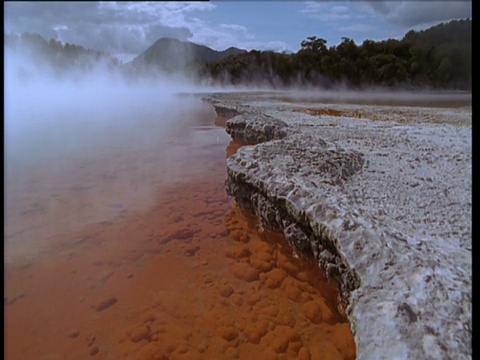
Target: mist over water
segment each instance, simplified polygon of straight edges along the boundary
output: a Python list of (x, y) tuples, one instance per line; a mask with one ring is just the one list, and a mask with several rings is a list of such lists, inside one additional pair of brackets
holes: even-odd
[[(130, 147), (140, 146), (142, 142), (160, 141), (153, 136), (166, 137), (169, 130), (178, 124), (178, 120), (172, 116), (180, 105), (183, 111), (187, 111), (194, 105), (191, 99), (177, 99), (174, 94), (194, 89), (186, 84), (167, 82), (161, 79), (154, 83), (137, 83), (130, 85), (124, 80), (111, 74), (96, 72), (87, 74), (81, 78), (55, 78), (46, 74), (38, 74), (25, 82), (16, 74), (9, 73), (7, 67), (5, 90), (5, 121), (7, 140), (7, 146), (9, 158), (23, 161), (46, 158), (53, 155), (84, 155), (90, 152), (102, 151), (128, 140)], [(162, 131), (155, 134), (142, 130), (142, 126), (153, 126)]]
[[(81, 75), (57, 77), (48, 72), (24, 72), (9, 66), (6, 71), (5, 112), (5, 164), (6, 168), (5, 239), (6, 286), (4, 299), (7, 317), (5, 342), (9, 358), (45, 359), (63, 357), (81, 359), (97, 356), (117, 359), (164, 358), (163, 354), (182, 355), (193, 358), (216, 358), (233, 350), (242, 358), (259, 358), (279, 336), (291, 336), (283, 333), (285, 327), (315, 343), (328, 335), (330, 346), (341, 341), (343, 351), (351, 359), (355, 352), (353, 338), (345, 318), (336, 308), (337, 290), (324, 277), (315, 263), (296, 257), (280, 235), (257, 231), (256, 217), (246, 217), (225, 192), (226, 156), (231, 139), (223, 127), (214, 126), (215, 112), (211, 105), (203, 103), (197, 93), (220, 91), (194, 86), (189, 82), (171, 77), (133, 80), (99, 70)], [(328, 316), (328, 333), (307, 318), (300, 305), (292, 305), (292, 295), (280, 286), (285, 277), (296, 299), (320, 304)], [(261, 273), (243, 261), (244, 253), (264, 266), (262, 274), (272, 277), (273, 285), (264, 286)], [(230, 343), (230, 328), (236, 338), (243, 328), (255, 346), (244, 342)], [(274, 331), (272, 308), (292, 327), (281, 325)], [(138, 328), (149, 332), (146, 337), (137, 339)], [(258, 333), (265, 335), (268, 343), (259, 345)], [(287, 357), (292, 357), (299, 349), (293, 348)]]
[[(51, 234), (70, 230), (71, 226), (107, 220), (124, 209), (145, 209), (154, 204), (158, 186), (182, 181), (186, 172), (208, 172), (190, 156), (203, 146), (219, 144), (225, 148), (230, 139), (222, 128), (211, 129), (200, 137), (195, 126), (213, 126), (214, 111), (194, 94), (209, 92), (258, 92), (258, 99), (274, 99), (324, 103), (335, 102), (352, 102), (402, 105), (407, 104), (437, 104), (457, 102), (462, 106), (471, 103), (471, 93), (440, 94), (399, 92), (377, 90), (358, 92), (345, 88), (328, 90), (298, 88), (286, 91), (277, 91), (263, 86), (235, 87), (212, 87), (178, 74), (157, 74), (150, 76), (136, 76), (100, 63), (83, 70), (58, 71), (46, 62), (38, 61), (38, 54), (14, 51), (8, 47), (5, 52), (4, 82), (5, 177), (6, 217), (6, 235), (8, 240), (23, 232), (45, 238)], [(73, 200), (71, 211), (64, 211), (66, 199)], [(217, 150), (220, 155), (224, 156), (224, 150)]]
[[(9, 244), (7, 253), (16, 252), (12, 245), (17, 242), (18, 233), (37, 244), (51, 235), (72, 229), (89, 223), (108, 220), (123, 210), (145, 209), (154, 204), (159, 184), (181, 181), (183, 173), (191, 167), (188, 160), (192, 147), (202, 147), (201, 140), (193, 134), (195, 125), (213, 124), (214, 111), (197, 96), (190, 95), (202, 90), (184, 78), (162, 77), (132, 81), (118, 73), (108, 71), (100, 66), (86, 73), (56, 76), (50, 67), (37, 65), (30, 59), (10, 51), (5, 58), (5, 119), (4, 123), (5, 135), (5, 233)], [(214, 133), (220, 142), (226, 146), (229, 139), (227, 135)], [(21, 252), (34, 252), (34, 244), (27, 244)]]

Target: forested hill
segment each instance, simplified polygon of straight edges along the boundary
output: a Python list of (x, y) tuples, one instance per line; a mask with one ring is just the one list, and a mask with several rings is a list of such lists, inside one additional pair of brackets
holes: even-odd
[(411, 30), (404, 36), (403, 41), (407, 41), (418, 45), (441, 46), (448, 46), (454, 44), (458, 44), (471, 46), (472, 42), (472, 21), (467, 19), (463, 20), (455, 20), (448, 23), (442, 23), (425, 30), (417, 31)]
[[(126, 66), (107, 53), (88, 49), (78, 45), (43, 39), (39, 34), (4, 34), (5, 58), (12, 70), (26, 78), (33, 74), (51, 71), (57, 74), (67, 74), (80, 69), (79, 75), (95, 69), (118, 71), (132, 77), (142, 76), (143, 70), (154, 68), (158, 72), (171, 73), (176, 71), (186, 72), (200, 80), (210, 79), (214, 84), (229, 85), (261, 85), (279, 88), (295, 86), (307, 86), (327, 88), (342, 85), (357, 87), (381, 86), (470, 90), (472, 85), (472, 20), (466, 19), (443, 23), (421, 31), (409, 30), (401, 40), (391, 39), (380, 41), (365, 40), (360, 46), (346, 36), (340, 44), (328, 47), (327, 41), (319, 37), (312, 36), (301, 42), (301, 50), (292, 54), (253, 50), (249, 52), (234, 48), (219, 52), (204, 46), (172, 39), (160, 39)], [(23, 55), (12, 60), (15, 54)]]
[(391, 39), (380, 41), (365, 40), (361, 45), (357, 45), (351, 38), (344, 37), (339, 45), (327, 47), (327, 41), (314, 35), (301, 42), (301, 49), (295, 54), (278, 53), (270, 51), (252, 51), (217, 61), (208, 62), (203, 69), (203, 75), (212, 77), (216, 82), (238, 84), (260, 84), (281, 87), (306, 85), (328, 87), (340, 84), (359, 87), (366, 86), (389, 86), (461, 89), (470, 90), (472, 82), (471, 62), (472, 54), (472, 20), (466, 19), (443, 23), (422, 31), (408, 31), (402, 40)]
[[(118, 60), (107, 53), (84, 48), (78, 45), (67, 43), (63, 44), (53, 39), (48, 41), (39, 35), (30, 33), (15, 34), (11, 33), (4, 33), (4, 45), (8, 56), (15, 54), (19, 55), (11, 65), (17, 67), (19, 71), (27, 77), (36, 69), (43, 72), (47, 69), (52, 71), (57, 74), (64, 74), (69, 73), (75, 70), (85, 71), (92, 70), (100, 65), (107, 69), (115, 69), (121, 64)], [(21, 59), (21, 63), (17, 62)]]
[(152, 45), (146, 50), (135, 58), (131, 63), (132, 67), (139, 69), (147, 69), (170, 72), (191, 70), (195, 70), (206, 62), (211, 61), (220, 60), (229, 56), (244, 53), (247, 51), (231, 47), (223, 51), (216, 51), (208, 47), (189, 42), (180, 41), (176, 39), (168, 38), (161, 38)]

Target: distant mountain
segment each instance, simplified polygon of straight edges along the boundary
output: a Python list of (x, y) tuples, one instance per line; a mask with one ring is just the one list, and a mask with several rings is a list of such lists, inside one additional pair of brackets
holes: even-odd
[(370, 86), (392, 86), (461, 89), (472, 89), (472, 19), (463, 19), (440, 24), (421, 31), (410, 30), (401, 40), (391, 39), (379, 41), (367, 40), (358, 45), (350, 38), (344, 37), (342, 43), (327, 48), (325, 39), (312, 36), (301, 42), (302, 48), (296, 53), (251, 50), (247, 51), (232, 47), (222, 51), (215, 51), (209, 47), (170, 38), (161, 38), (130, 62), (124, 65), (107, 53), (86, 49), (81, 46), (51, 40), (47, 41), (37, 34), (4, 34), (5, 61), (9, 69), (27, 78), (31, 75), (43, 74), (46, 69), (56, 74), (83, 73), (99, 69), (118, 72), (130, 79), (153, 75), (151, 71), (170, 74), (180, 72), (194, 79), (228, 85), (267, 85), (280, 88), (294, 86), (332, 87), (345, 84), (360, 88)]
[(236, 55), (246, 53), (246, 50), (242, 50), (237, 48), (231, 47), (223, 51), (216, 51), (206, 46), (200, 45), (190, 42), (186, 42), (171, 38), (161, 38), (137, 57), (132, 60), (131, 65), (137, 69), (152, 69), (169, 72), (192, 70), (201, 66), (206, 62), (213, 61), (217, 61), (228, 57), (232, 55)]
[(32, 33), (15, 34), (11, 33), (4, 33), (4, 44), (9, 65), (17, 73), (24, 74), (27, 78), (36, 73), (44, 73), (48, 71), (59, 75), (77, 71), (87, 72), (96, 69), (100, 66), (104, 69), (121, 72), (125, 75), (134, 77), (141, 74), (145, 70), (154, 70), (167, 73), (180, 72), (193, 75), (196, 70), (201, 69), (208, 61), (216, 61), (247, 52), (247, 51), (231, 47), (223, 51), (216, 51), (208, 47), (188, 42), (184, 42), (170, 38), (161, 38), (128, 64), (123, 64), (116, 58), (105, 52), (88, 49), (78, 45), (67, 43), (63, 44), (53, 39), (48, 41), (38, 34)]

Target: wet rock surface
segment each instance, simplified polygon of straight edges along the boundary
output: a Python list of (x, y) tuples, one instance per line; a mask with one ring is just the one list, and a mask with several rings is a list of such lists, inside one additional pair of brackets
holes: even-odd
[[(411, 358), (434, 359), (467, 359), (471, 357), (472, 326), (471, 275), (471, 121), (471, 109), (399, 108), (388, 106), (369, 106), (365, 116), (341, 116), (342, 112), (361, 111), (361, 107), (335, 104), (335, 116), (297, 110), (306, 104), (274, 101), (256, 101), (253, 95), (215, 95), (207, 99), (215, 106), (229, 107), (243, 114), (227, 121), (227, 129), (250, 128), (260, 140), (267, 138), (261, 119), (277, 120), (286, 136), (253, 146), (245, 146), (228, 159), (227, 191), (234, 196), (239, 204), (254, 211), (265, 226), (284, 231), (287, 239), (298, 251), (313, 253), (327, 273), (341, 280), (341, 291), (348, 304), (346, 311), (356, 343), (358, 359), (402, 359)], [(312, 306), (306, 309), (314, 319), (321, 317)], [(230, 130), (232, 137), (245, 141), (240, 132)], [(371, 116), (377, 110), (378, 117)]]

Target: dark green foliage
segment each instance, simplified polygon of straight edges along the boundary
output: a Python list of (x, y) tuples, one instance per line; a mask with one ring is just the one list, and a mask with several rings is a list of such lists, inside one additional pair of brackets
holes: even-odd
[(47, 41), (38, 34), (23, 33), (19, 36), (12, 34), (4, 34), (5, 46), (7, 51), (13, 50), (21, 53), (30, 59), (35, 65), (49, 65), (58, 73), (74, 70), (88, 70), (101, 63), (111, 69), (119, 66), (119, 61), (115, 58), (106, 53), (85, 48), (77, 45), (66, 43), (63, 46), (61, 42), (53, 40)]
[(46, 41), (40, 35), (24, 33), (20, 36), (12, 34), (4, 34), (5, 49), (22, 51), (36, 63), (52, 65), (57, 73), (74, 69), (88, 70), (101, 63), (110, 69), (118, 67), (134, 77), (146, 69), (152, 68), (157, 71), (169, 73), (180, 71), (202, 78), (212, 79), (216, 83), (225, 84), (272, 86), (278, 88), (293, 86), (331, 87), (342, 84), (356, 87), (377, 86), (427, 87), (434, 88), (471, 89), (472, 79), (472, 20), (466, 19), (443, 23), (422, 31), (409, 30), (401, 40), (391, 39), (380, 41), (365, 40), (360, 46), (351, 39), (343, 36), (341, 44), (328, 47), (325, 39), (312, 36), (301, 42), (301, 49), (293, 54), (254, 50), (248, 51), (232, 48), (219, 52), (197, 44), (164, 38), (159, 40), (131, 62), (122, 67), (118, 60), (107, 54), (67, 43), (63, 45), (55, 40)]
[(241, 84), (262, 84), (275, 86), (306, 85), (327, 87), (337, 84), (347, 84), (353, 86), (396, 86), (471, 89), (471, 67), (472, 23), (470, 18), (443, 23), (422, 31), (409, 30), (401, 40), (391, 39), (380, 41), (365, 40), (360, 46), (351, 39), (343, 36), (341, 44), (327, 48), (327, 40), (312, 36), (301, 42), (301, 49), (295, 54), (281, 54), (269, 51), (252, 51), (220, 60), (207, 62), (202, 73), (222, 83)]

